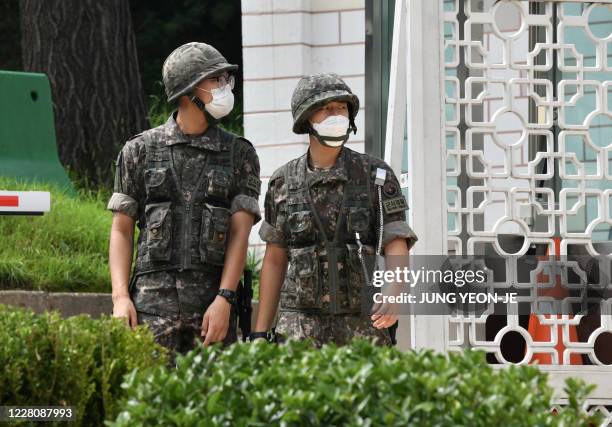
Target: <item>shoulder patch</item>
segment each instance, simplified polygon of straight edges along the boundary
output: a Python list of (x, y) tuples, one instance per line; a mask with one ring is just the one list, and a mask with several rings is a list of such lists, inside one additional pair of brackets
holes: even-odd
[(383, 191), (385, 195), (389, 197), (393, 197), (397, 196), (399, 188), (398, 187), (393, 181), (387, 181), (383, 186)]
[(394, 198), (383, 201), (383, 205), (386, 213), (390, 214), (407, 210), (408, 208), (406, 201), (404, 196)]

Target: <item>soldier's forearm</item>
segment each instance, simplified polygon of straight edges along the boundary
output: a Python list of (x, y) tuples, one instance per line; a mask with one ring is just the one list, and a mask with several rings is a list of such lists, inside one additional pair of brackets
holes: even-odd
[(391, 256), (395, 255), (402, 256), (408, 256), (409, 252), (407, 246), (405, 238), (396, 238), (388, 243), (384, 248), (384, 254), (387, 256)]
[(253, 221), (253, 215), (242, 211), (239, 211), (232, 215), (231, 225), (228, 243), (220, 286), (223, 289), (236, 290), (244, 269), (248, 246), (248, 240)]
[(272, 271), (269, 267), (268, 269), (262, 269), (262, 273), (260, 283), (258, 311), (256, 323), (254, 331), (261, 332), (268, 331), (271, 327), (277, 310), (280, 294), (280, 285), (277, 280), (277, 275), (273, 280), (269, 277), (280, 273)]
[[(387, 244), (384, 248), (384, 253), (386, 257), (386, 264), (385, 269), (389, 271), (395, 271), (397, 267), (401, 269), (409, 267), (409, 253), (405, 238), (396, 238)], [(402, 285), (394, 283), (383, 287), (382, 292), (385, 295), (399, 295), (404, 289)], [(397, 314), (398, 306), (394, 305), (395, 308), (392, 314)]]
[(129, 296), (128, 289), (133, 247), (133, 229), (129, 231), (116, 226), (115, 221), (111, 229), (109, 249), (109, 264), (112, 286), (112, 296), (113, 300), (125, 296)]
[(287, 266), (287, 259), (283, 248), (278, 248), (268, 244), (268, 246), (263, 262), (260, 280), (259, 303), (256, 325), (254, 330), (260, 332), (269, 330), (272, 325), (278, 306), (280, 295), (280, 290), (286, 274)]

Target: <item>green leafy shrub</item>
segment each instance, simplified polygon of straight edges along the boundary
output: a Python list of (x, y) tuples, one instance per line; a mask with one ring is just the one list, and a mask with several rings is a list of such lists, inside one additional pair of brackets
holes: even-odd
[(164, 86), (162, 81), (155, 81), (153, 84), (153, 93), (148, 98), (148, 109), (147, 118), (148, 118), (150, 127), (153, 128), (164, 124), (175, 108), (167, 102)]
[(57, 313), (48, 313), (40, 316), (25, 310), (0, 305), (0, 405), (22, 406), (53, 405), (74, 406), (78, 425), (94, 426), (101, 425), (105, 417), (114, 418), (118, 411), (118, 403), (124, 392), (120, 385), (125, 374), (137, 368), (141, 369), (150, 368), (166, 363), (166, 350), (154, 343), (152, 335), (147, 329), (140, 327), (131, 332), (120, 320), (107, 317), (97, 320), (84, 316), (61, 319)]
[(0, 216), (0, 289), (19, 289), (53, 291), (110, 292), (111, 288), (108, 270), (108, 246), (112, 214), (105, 209), (109, 196), (106, 192), (94, 193), (81, 192), (76, 196), (71, 196), (63, 190), (48, 184), (26, 183), (0, 178), (0, 188), (14, 191), (19, 190), (51, 191), (51, 211), (43, 216)]
[(253, 295), (253, 299), (258, 299), (259, 295), (260, 276), (261, 270), (262, 258), (258, 256), (256, 250), (248, 251), (246, 260), (245, 264), (245, 268), (252, 272), (252, 281)]
[(356, 340), (349, 346), (338, 348), (330, 344), (316, 350), (306, 342), (294, 342), (278, 346), (260, 342), (249, 344), (238, 343), (222, 351), (219, 347), (197, 349), (183, 357), (179, 357), (176, 372), (160, 368), (148, 372), (134, 371), (126, 377), (127, 398), (117, 419), (106, 425), (115, 427), (157, 425), (196, 426), (340, 425), (437, 426), (585, 426), (598, 421), (580, 412), (580, 402), (591, 389), (577, 380), (567, 384), (572, 404), (555, 415), (550, 412), (552, 392), (544, 373), (532, 366), (511, 367), (498, 371), (487, 365), (484, 353), (473, 351), (445, 356), (428, 351), (402, 353), (394, 348), (380, 348), (367, 341)]

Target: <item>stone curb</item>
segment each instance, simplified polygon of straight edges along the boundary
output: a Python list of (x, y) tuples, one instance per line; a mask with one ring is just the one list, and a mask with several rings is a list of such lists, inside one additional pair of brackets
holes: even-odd
[[(39, 314), (48, 311), (57, 311), (64, 317), (87, 314), (94, 318), (98, 318), (103, 314), (112, 314), (113, 303), (112, 303), (111, 294), (103, 293), (79, 293), (73, 292), (65, 293), (38, 291), (12, 290), (0, 290), (0, 304), (15, 306), (23, 308), (28, 308)], [(252, 303), (253, 307), (252, 324), (253, 328), (255, 324), (258, 302), (254, 300)]]

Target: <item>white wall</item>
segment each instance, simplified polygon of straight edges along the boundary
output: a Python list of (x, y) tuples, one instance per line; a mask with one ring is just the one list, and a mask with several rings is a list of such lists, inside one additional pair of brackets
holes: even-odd
[[(242, 0), (242, 25), (244, 80), (244, 136), (252, 142), (257, 150), (261, 165), (262, 192), (260, 202), (263, 216), (263, 202), (269, 178), (276, 168), (305, 152), (308, 145), (307, 136), (292, 134), (291, 95), (299, 79), (305, 75), (323, 72), (334, 72), (340, 75), (359, 97), (362, 107), (357, 117), (356, 123), (359, 130), (356, 135), (351, 135), (348, 146), (358, 151), (364, 151), (365, 9), (365, 0)], [(261, 222), (253, 228), (250, 241), (253, 248), (264, 249), (258, 233)]]

